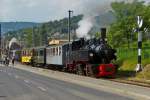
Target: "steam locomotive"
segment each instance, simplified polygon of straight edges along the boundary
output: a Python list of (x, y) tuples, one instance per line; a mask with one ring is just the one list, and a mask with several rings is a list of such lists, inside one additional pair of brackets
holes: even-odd
[(80, 40), (72, 42), (71, 46), (72, 46), (70, 54), (70, 61), (68, 62), (72, 62), (65, 65), (67, 66), (67, 70), (69, 69), (71, 71), (75, 71), (75, 73), (82, 75), (97, 77), (106, 76), (111, 76), (115, 75), (115, 73), (117, 68), (118, 67), (113, 64), (110, 63), (114, 60), (116, 60), (116, 50), (111, 48), (110, 44), (109, 46), (106, 40), (106, 30), (107, 29), (103, 28), (101, 30), (101, 38), (97, 38), (99, 39), (94, 38), (89, 40), (84, 40), (86, 39), (82, 38)]
[(27, 48), (21, 50), (21, 62), (23, 63), (30, 64), (33, 66), (41, 66), (41, 67), (45, 66), (52, 69), (62, 70), (68, 72), (74, 73), (76, 74), (89, 76), (94, 77), (116, 76), (115, 75), (117, 67), (113, 64), (112, 63), (113, 60), (116, 60), (116, 50), (114, 49), (107, 43), (106, 38), (106, 30), (107, 29), (103, 28), (101, 30), (101, 38), (95, 39), (97, 38), (89, 39), (91, 40), (86, 40), (83, 38), (80, 39), (72, 42), (70, 43), (55, 45), (50, 45), (45, 47)]

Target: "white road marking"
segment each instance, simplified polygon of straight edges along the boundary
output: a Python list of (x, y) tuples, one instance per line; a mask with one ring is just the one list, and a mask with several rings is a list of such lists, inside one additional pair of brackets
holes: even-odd
[(24, 80), (25, 83), (30, 83), (29, 80)]
[(17, 75), (15, 75), (15, 78), (18, 79), (20, 77)]
[(36, 88), (38, 88), (43, 91), (48, 91), (44, 88), (39, 86)]
[(7, 74), (10, 76), (13, 74), (9, 73)]

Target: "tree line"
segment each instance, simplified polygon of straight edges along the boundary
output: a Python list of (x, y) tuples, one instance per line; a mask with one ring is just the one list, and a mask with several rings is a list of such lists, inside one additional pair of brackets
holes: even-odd
[(150, 37), (150, 4), (147, 3), (143, 1), (134, 0), (132, 3), (124, 2), (114, 2), (111, 4), (112, 10), (112, 12), (116, 19), (114, 23), (110, 25), (109, 32), (109, 42), (115, 47), (121, 47), (126, 45), (129, 49), (131, 46), (131, 44), (137, 41), (137, 34), (138, 33), (134, 32), (137, 27), (137, 16), (141, 16), (144, 22), (143, 23), (143, 27), (141, 29), (143, 36), (143, 41), (147, 41)]

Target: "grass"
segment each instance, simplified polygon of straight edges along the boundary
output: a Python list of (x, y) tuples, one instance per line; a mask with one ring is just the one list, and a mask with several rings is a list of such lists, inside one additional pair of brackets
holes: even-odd
[[(120, 66), (118, 72), (118, 77), (130, 78), (131, 77), (142, 79), (145, 78), (143, 79), (148, 79), (149, 81), (150, 77), (150, 69), (149, 67), (147, 71), (145, 71), (146, 68), (143, 69), (145, 70), (139, 73), (135, 74), (135, 70), (137, 63), (137, 49), (135, 48), (130, 49), (124, 48), (120, 48), (116, 51), (118, 52), (117, 57), (118, 55), (118, 60), (114, 63), (116, 63)], [(144, 67), (149, 64), (150, 64), (150, 48), (146, 48), (142, 50), (142, 66)]]

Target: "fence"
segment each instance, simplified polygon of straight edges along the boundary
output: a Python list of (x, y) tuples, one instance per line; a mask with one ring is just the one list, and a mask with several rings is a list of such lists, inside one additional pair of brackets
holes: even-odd
[[(117, 51), (117, 57), (121, 59), (126, 58), (136, 58), (138, 54), (137, 48), (131, 48), (127, 49), (126, 47), (126, 49), (122, 48), (118, 48)], [(145, 47), (143, 48), (142, 49), (142, 59), (150, 59), (150, 47)]]

